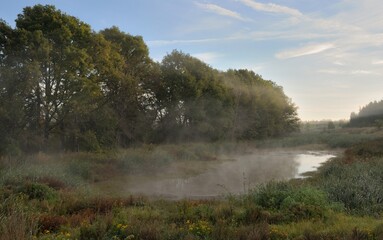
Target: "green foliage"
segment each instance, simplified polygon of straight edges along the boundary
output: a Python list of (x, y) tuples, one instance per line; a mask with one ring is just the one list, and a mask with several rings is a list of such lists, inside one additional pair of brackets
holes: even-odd
[(351, 128), (340, 128), (330, 131), (316, 131), (303, 131), (299, 133), (290, 134), (289, 136), (279, 138), (259, 140), (255, 141), (258, 147), (265, 147), (269, 148), (278, 147), (297, 147), (307, 145), (322, 145), (322, 147), (331, 148), (347, 148), (352, 146), (356, 144), (376, 139), (379, 139), (383, 137), (383, 132), (370, 128), (351, 129)]
[(283, 182), (271, 182), (258, 188), (251, 193), (250, 192), (249, 198), (262, 208), (265, 209), (276, 212), (282, 212), (282, 217), (273, 221), (295, 221), (304, 219), (321, 218), (325, 217), (327, 212), (330, 207), (329, 202), (325, 193), (315, 188), (309, 186), (295, 187), (293, 185)]
[[(0, 240), (21, 239), (31, 239), (33, 235), (37, 233), (38, 226), (36, 221), (33, 215), (33, 207), (28, 204), (28, 199), (26, 199), (24, 195), (17, 194), (4, 198), (3, 194), (1, 194), (0, 215)], [(2, 193), (3, 188), (0, 192)]]
[(324, 191), (328, 193), (329, 198), (333, 201), (342, 203), (348, 212), (360, 214), (379, 214), (383, 209), (383, 203), (382, 199), (383, 189), (381, 182), (383, 178), (382, 170), (383, 166), (380, 155), (381, 148), (379, 148), (377, 156), (372, 155), (373, 150), (368, 150), (368, 145), (374, 146), (373, 142), (370, 144), (365, 144), (366, 149), (361, 152), (361, 145), (357, 145), (355, 148), (351, 148), (343, 159), (336, 159), (323, 166), (316, 177), (318, 186)]
[(36, 183), (26, 183), (18, 189), (18, 192), (22, 193), (28, 196), (29, 199), (46, 200), (54, 200), (57, 196), (55, 190), (44, 184)]
[(122, 32), (116, 27), (107, 28), (95, 34), (87, 24), (74, 17), (66, 14), (49, 5), (38, 5), (31, 7), (27, 7), (18, 15), (14, 29), (1, 21), (0, 25), (0, 121), (1, 127), (0, 154), (17, 154), (18, 150), (29, 152), (66, 150), (75, 151), (96, 151), (118, 147), (126, 147), (143, 143), (153, 143), (197, 141), (213, 141), (246, 139), (250, 140), (284, 135), (297, 129), (298, 121), (296, 108), (286, 96), (281, 87), (248, 70), (230, 70), (226, 72), (219, 72), (200, 60), (176, 50), (164, 57), (161, 63), (156, 63), (150, 59), (148, 47), (140, 36), (135, 36)]
[(321, 184), (324, 190), (329, 193), (330, 199), (343, 203), (346, 209), (351, 212), (358, 213), (372, 213), (383, 210), (380, 198), (382, 191), (381, 187), (370, 182), (381, 174), (374, 172), (368, 172), (371, 166), (366, 168), (362, 165), (356, 164), (344, 171), (338, 172), (339, 177), (333, 175), (329, 176), (328, 180)]
[(85, 224), (81, 225), (80, 230), (79, 236), (79, 240), (98, 239), (105, 239), (106, 236), (109, 229), (112, 227), (110, 222), (99, 220), (100, 221), (95, 221), (95, 223), (90, 225), (91, 224)]
[(209, 239), (209, 237), (212, 231), (212, 228), (209, 222), (201, 220), (200, 220), (196, 222), (192, 222), (188, 221), (186, 222), (188, 231), (192, 234), (196, 236), (200, 239)]
[(67, 169), (70, 174), (76, 176), (78, 176), (85, 180), (92, 180), (94, 176), (92, 171), (91, 164), (89, 161), (80, 161), (72, 160), (68, 165)]
[(100, 145), (98, 141), (97, 137), (95, 133), (91, 131), (87, 131), (79, 137), (79, 145), (80, 149), (82, 149), (86, 151), (96, 151), (100, 150)]
[(335, 124), (331, 121), (329, 121), (327, 125), (327, 129), (330, 130), (335, 129)]
[[(191, 161), (201, 161), (221, 149), (217, 145), (209, 149), (206, 144), (182, 145), (167, 145), (159, 149), (152, 145), (105, 154), (101, 153), (68, 153), (64, 156), (39, 154), (38, 156), (31, 156), (17, 164), (1, 169), (0, 206), (0, 239), (28, 239), (32, 238), (44, 240), (63, 239), (235, 239), (361, 239), (373, 240), (382, 238), (381, 205), (379, 198), (382, 194), (381, 189), (382, 170), (381, 141), (374, 141), (356, 145), (349, 149), (344, 156), (326, 163), (317, 174), (310, 178), (287, 182), (272, 182), (260, 186), (244, 196), (230, 196), (226, 198), (192, 200), (188, 199), (178, 200), (150, 199), (150, 201), (140, 197), (126, 197), (114, 198), (99, 190), (96, 195), (90, 196), (91, 189), (97, 189), (100, 182), (114, 180), (122, 176), (120, 171), (127, 173), (119, 164), (131, 161), (143, 162), (141, 166), (146, 172), (148, 165), (157, 155), (164, 166), (178, 157), (184, 163)], [(59, 182), (61, 171), (68, 178), (78, 178), (82, 170), (76, 170), (74, 163), (86, 163), (78, 168), (85, 169), (84, 177), (100, 181), (86, 181), (87, 185), (80, 184), (67, 187), (67, 183)], [(46, 166), (43, 170), (37, 171), (35, 166)], [(130, 177), (138, 177), (141, 173), (130, 173)]]
[(229, 70), (223, 75), (225, 84), (229, 88), (233, 104), (233, 125), (231, 131), (231, 137), (239, 139), (261, 139), (270, 137), (281, 136), (293, 132), (297, 130), (299, 120), (296, 112), (296, 108), (283, 92), (282, 88), (272, 81), (265, 80), (260, 76), (251, 71), (245, 70)]
[(347, 149), (345, 153), (347, 158), (354, 158), (352, 157), (358, 158), (362, 160), (367, 160), (371, 158), (382, 157), (383, 157), (383, 140), (382, 138), (374, 140), (365, 142), (359, 144), (355, 144), (355, 145), (348, 149)]

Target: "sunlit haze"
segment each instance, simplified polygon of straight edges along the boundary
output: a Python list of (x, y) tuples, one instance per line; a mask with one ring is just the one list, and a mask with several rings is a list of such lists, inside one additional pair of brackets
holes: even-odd
[(271, 1), (239, 0), (126, 0), (93, 1), (87, 0), (77, 1), (73, 0), (57, 1), (9, 1), (1, 0), (0, 17), (13, 27), (15, 20), (24, 7), (39, 4), (50, 4), (68, 14), (72, 15), (89, 24), (96, 31), (115, 25), (125, 32), (143, 37), (150, 50), (150, 56), (158, 62), (175, 48), (200, 59), (219, 70), (247, 68), (284, 87), (286, 93), (299, 108), (298, 113), (301, 120), (348, 119), (352, 111), (357, 112), (360, 107), (374, 100), (381, 100), (383, 96), (383, 13), (383, 1), (373, 0), (275, 0)]

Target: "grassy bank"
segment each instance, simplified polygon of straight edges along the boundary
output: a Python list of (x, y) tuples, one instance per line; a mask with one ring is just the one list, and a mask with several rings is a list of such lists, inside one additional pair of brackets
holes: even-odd
[[(97, 187), (99, 183), (117, 178), (125, 173), (134, 176), (160, 169), (166, 170), (172, 163), (177, 162), (190, 166), (191, 174), (202, 173), (204, 164), (212, 163), (234, 152), (245, 152), (258, 143), (224, 144), (209, 145), (201, 144), (154, 146), (145, 146), (133, 149), (112, 152), (92, 153), (39, 154), (15, 159), (3, 158), (0, 167), (1, 178), (0, 183), (0, 239), (363, 239), (374, 240), (383, 238), (383, 225), (382, 221), (383, 205), (383, 140), (362, 140), (364, 136), (352, 141), (360, 142), (347, 149), (344, 154), (328, 162), (309, 178), (284, 182), (270, 182), (250, 191), (244, 196), (227, 196), (221, 199), (189, 200), (185, 199), (174, 201), (159, 199), (149, 199), (143, 196), (122, 196), (106, 194)], [(370, 132), (366, 139), (374, 139), (379, 137), (380, 132)], [(282, 142), (290, 140), (275, 140), (275, 146)]]
[(376, 139), (383, 138), (383, 130), (370, 127), (372, 128), (340, 128), (328, 130), (316, 131), (304, 131), (300, 133), (296, 133), (282, 138), (272, 139), (268, 139), (261, 141), (256, 142), (257, 147), (267, 148), (286, 147), (302, 147), (312, 146), (326, 149), (331, 148), (347, 148), (352, 146), (356, 144)]

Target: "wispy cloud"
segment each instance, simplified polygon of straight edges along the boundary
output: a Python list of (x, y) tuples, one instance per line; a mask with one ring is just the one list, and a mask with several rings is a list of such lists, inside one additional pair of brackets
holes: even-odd
[(304, 15), (299, 11), (299, 10), (285, 6), (279, 5), (273, 3), (269, 3), (265, 4), (266, 3), (260, 3), (256, 1), (250, 0), (237, 0), (250, 7), (254, 9), (254, 10), (267, 12), (284, 14), (296, 17), (300, 17)]
[(359, 69), (360, 70), (348, 70), (330, 69), (322, 69), (317, 72), (321, 73), (337, 75), (381, 75), (380, 73), (372, 71)]
[(167, 45), (186, 44), (197, 44), (213, 42), (222, 40), (223, 39), (215, 38), (207, 38), (205, 39), (199, 39), (173, 40), (151, 40), (147, 41), (147, 44), (150, 46), (161, 46)]
[(239, 34), (235, 34), (227, 37), (217, 38), (209, 38), (193, 39), (163, 40), (150, 40), (146, 41), (147, 44), (152, 47), (157, 46), (155, 47), (169, 45), (185, 44), (183, 45), (192, 44), (202, 44), (216, 42), (231, 41), (235, 40), (246, 39), (243, 35)]
[(322, 44), (308, 45), (304, 47), (290, 50), (283, 51), (279, 53), (275, 54), (278, 59), (286, 59), (298, 57), (308, 55), (316, 54), (327, 50), (335, 47), (335, 45), (331, 43), (320, 43)]
[(340, 66), (345, 66), (345, 63), (341, 61), (334, 61), (333, 64)]
[(383, 64), (383, 60), (376, 60), (371, 63), (374, 65), (382, 65)]
[(320, 69), (322, 70), (318, 70), (318, 73), (335, 74), (345, 74), (345, 71), (340, 70), (336, 69)]
[(214, 13), (220, 15), (236, 19), (242, 21), (250, 21), (250, 20), (243, 17), (238, 13), (234, 11), (230, 10), (214, 4), (207, 4), (203, 3), (195, 2), (196, 5), (202, 9), (203, 9), (206, 11)]
[(376, 75), (377, 73), (371, 71), (365, 70), (355, 70), (351, 71), (351, 74), (354, 75)]
[(192, 56), (197, 58), (204, 62), (209, 63), (210, 63), (216, 59), (222, 56), (223, 55), (215, 52), (204, 52), (202, 53), (198, 53), (192, 54)]

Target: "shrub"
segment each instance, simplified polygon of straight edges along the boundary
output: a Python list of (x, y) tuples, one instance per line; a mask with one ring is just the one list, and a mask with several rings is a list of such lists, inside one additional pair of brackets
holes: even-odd
[(108, 233), (113, 227), (112, 220), (112, 216), (108, 215), (102, 215), (104, 216), (99, 216), (92, 224), (84, 223), (80, 226), (79, 240), (90, 240), (88, 239), (100, 240), (107, 239)]
[[(326, 213), (330, 206), (325, 193), (311, 186), (304, 186), (296, 187), (286, 182), (272, 182), (265, 185), (263, 185), (251, 193), (249, 197), (258, 205), (264, 209), (269, 209), (271, 212), (270, 220), (278, 221), (273, 214), (273, 212), (282, 213), (280, 221), (297, 221), (302, 219), (319, 218), (325, 217)], [(254, 212), (257, 218), (263, 215), (261, 211), (258, 210)]]
[(120, 223), (113, 225), (108, 231), (107, 235), (108, 239), (125, 239), (133, 239), (134, 237), (129, 228), (130, 228), (129, 225)]
[(80, 177), (85, 180), (90, 180), (94, 178), (94, 173), (92, 169), (92, 165), (88, 162), (87, 161), (83, 161), (77, 160), (78, 161), (73, 160), (68, 164), (67, 171), (72, 175)]
[(43, 215), (39, 217), (39, 224), (40, 232), (52, 231), (56, 231), (60, 229), (61, 225), (63, 225), (67, 223), (67, 221), (64, 216), (48, 215)]
[(38, 180), (37, 180), (39, 183), (47, 185), (47, 186), (56, 190), (58, 190), (63, 189), (67, 187), (66, 183), (61, 180), (54, 177), (48, 176), (45, 176), (38, 178)]
[(44, 184), (36, 183), (26, 183), (18, 189), (18, 192), (22, 193), (28, 196), (29, 199), (46, 200), (52, 200), (57, 198), (57, 194), (55, 190)]
[(380, 139), (376, 140), (370, 141), (363, 143), (354, 145), (354, 146), (346, 150), (345, 155), (346, 153), (346, 158), (358, 158), (355, 160), (367, 160), (374, 157), (382, 157), (383, 155), (383, 139)]

